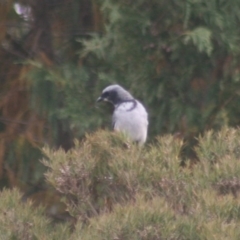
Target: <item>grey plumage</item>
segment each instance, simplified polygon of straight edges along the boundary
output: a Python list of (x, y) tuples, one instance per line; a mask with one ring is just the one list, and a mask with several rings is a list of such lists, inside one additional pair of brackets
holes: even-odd
[(140, 144), (144, 144), (146, 140), (147, 136), (148, 124), (148, 115), (146, 110), (142, 104), (137, 100), (127, 91), (119, 85), (110, 85), (103, 90), (101, 95), (97, 101), (106, 101), (111, 103), (114, 107), (114, 111), (112, 119), (113, 125), (114, 130), (122, 132), (126, 134), (132, 141), (136, 141)]

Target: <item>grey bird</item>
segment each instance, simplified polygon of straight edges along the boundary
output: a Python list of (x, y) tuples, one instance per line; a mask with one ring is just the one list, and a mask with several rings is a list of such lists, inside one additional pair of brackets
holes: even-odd
[(103, 90), (101, 96), (97, 100), (97, 102), (104, 101), (110, 102), (114, 106), (114, 110), (112, 118), (112, 122), (114, 130), (122, 132), (132, 141), (137, 142), (141, 145), (144, 144), (147, 138), (148, 124), (148, 114), (144, 106), (129, 93), (129, 92), (119, 85), (110, 85)]

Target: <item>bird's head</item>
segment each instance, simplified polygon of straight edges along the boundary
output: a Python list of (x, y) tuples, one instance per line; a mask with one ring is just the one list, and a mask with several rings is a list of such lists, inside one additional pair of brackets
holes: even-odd
[(107, 87), (102, 91), (102, 92), (101, 96), (97, 99), (97, 103), (98, 102), (104, 101), (109, 102), (115, 106), (122, 102), (134, 99), (132, 95), (127, 91), (125, 89), (118, 85), (111, 85)]

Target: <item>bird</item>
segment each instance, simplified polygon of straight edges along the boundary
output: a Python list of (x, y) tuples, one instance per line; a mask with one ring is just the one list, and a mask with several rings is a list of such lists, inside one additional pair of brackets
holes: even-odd
[(112, 118), (112, 124), (115, 131), (121, 132), (128, 137), (131, 141), (136, 142), (140, 145), (142, 145), (146, 142), (148, 130), (148, 115), (147, 111), (143, 105), (136, 99), (126, 90), (121, 86), (116, 84), (105, 87), (102, 92), (100, 97), (97, 100), (97, 102), (105, 101), (110, 103), (114, 106), (114, 110)]

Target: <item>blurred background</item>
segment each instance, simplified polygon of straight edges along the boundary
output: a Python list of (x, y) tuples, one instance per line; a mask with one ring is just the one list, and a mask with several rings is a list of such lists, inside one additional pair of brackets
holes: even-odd
[(186, 140), (186, 157), (194, 157), (193, 147), (199, 134), (208, 129), (218, 129), (225, 125), (237, 127), (240, 121), (240, 13), (240, 2), (236, 0), (189, 0), (183, 1), (163, 0), (20, 0), (0, 0), (0, 188), (17, 186), (24, 194), (23, 199), (30, 198), (46, 206), (48, 214), (58, 219), (65, 219), (64, 207), (59, 201), (59, 196), (44, 183), (44, 167), (40, 161), (42, 157), (41, 149), (45, 144), (55, 148), (63, 147), (66, 151), (72, 147), (74, 138), (83, 139), (85, 134), (93, 132), (97, 129), (111, 129), (111, 107), (103, 105), (96, 106), (95, 101), (104, 87), (115, 82), (128, 89), (147, 107), (149, 114), (149, 142), (154, 141), (155, 136), (171, 133)]

